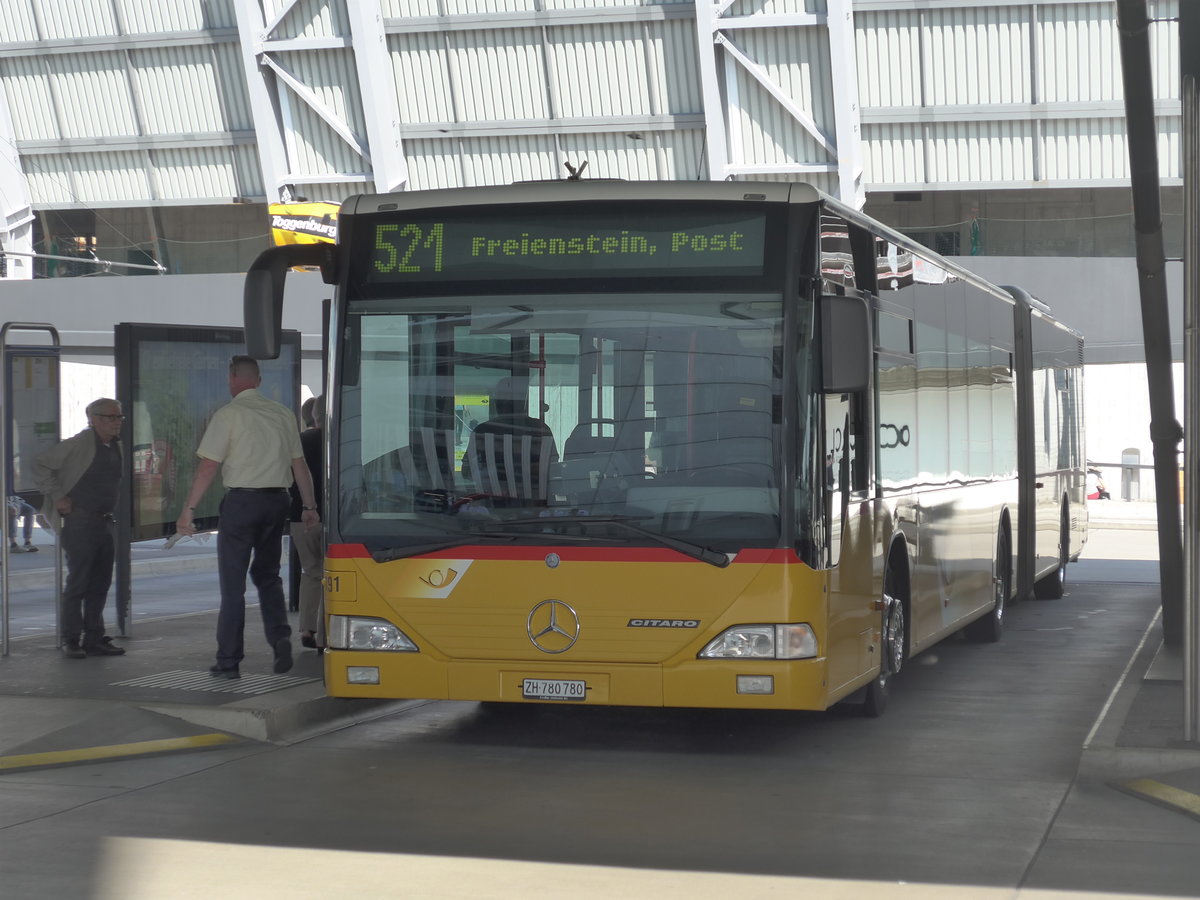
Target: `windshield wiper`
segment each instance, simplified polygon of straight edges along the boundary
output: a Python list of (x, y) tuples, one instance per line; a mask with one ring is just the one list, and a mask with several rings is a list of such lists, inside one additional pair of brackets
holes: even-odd
[(621, 516), (575, 516), (552, 516), (507, 520), (503, 522), (503, 526), (533, 526), (552, 527), (558, 525), (576, 525), (584, 527), (604, 525), (611, 526), (645, 538), (695, 559), (725, 569), (731, 562), (728, 554), (688, 541), (668, 536), (632, 523), (635, 517)]
[(396, 547), (377, 549), (368, 549), (373, 560), (378, 563), (382, 563), (421, 555), (468, 544), (484, 542), (511, 542), (516, 536), (504, 535), (482, 535), (474, 533), (468, 533), (439, 541)]
[[(375, 562), (382, 563), (421, 555), (468, 544), (491, 543), (510, 543), (517, 540), (532, 537), (527, 532), (505, 532), (501, 522), (495, 528), (487, 527), (433, 542), (423, 544), (381, 549), (368, 549)], [(591, 538), (578, 535), (547, 534), (539, 536), (562, 542), (585, 543), (591, 542)], [(517, 524), (524, 524), (524, 520), (519, 520)]]

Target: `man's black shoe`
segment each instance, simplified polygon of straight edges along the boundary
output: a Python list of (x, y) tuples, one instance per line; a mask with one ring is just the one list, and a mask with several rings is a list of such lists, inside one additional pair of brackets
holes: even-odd
[(274, 673), (281, 674), (288, 672), (293, 666), (291, 642), (289, 638), (285, 637), (276, 642), (274, 646)]
[(96, 656), (110, 656), (123, 655), (127, 652), (124, 648), (115, 646), (110, 637), (104, 637), (96, 644), (88, 645), (83, 648), (87, 655)]
[(208, 670), (212, 677), (232, 680), (240, 678), (240, 673), (237, 667), (229, 668), (223, 668), (218, 665), (214, 665)]
[(65, 657), (73, 659), (81, 659), (86, 658), (87, 654), (85, 650), (80, 647), (78, 641), (68, 641), (62, 645), (61, 651)]

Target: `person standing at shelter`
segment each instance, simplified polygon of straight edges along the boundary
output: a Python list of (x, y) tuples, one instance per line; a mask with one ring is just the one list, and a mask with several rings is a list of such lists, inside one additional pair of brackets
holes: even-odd
[[(32, 530), (35, 522), (36, 510), (23, 498), (18, 495), (10, 495), (7, 500), (9, 521), (10, 553), (27, 552), (37, 552), (39, 548), (32, 543)], [(24, 545), (18, 544), (16, 539), (17, 523), (18, 518), (23, 520), (23, 529)]]
[(261, 377), (257, 360), (240, 354), (230, 361), (228, 381), (232, 401), (215, 412), (196, 451), (200, 461), (176, 527), (180, 534), (194, 535), (193, 512), (220, 469), (227, 492), (220, 503), (217, 552), (221, 600), (218, 618), (216, 663), (209, 670), (214, 677), (233, 679), (240, 677), (239, 665), (244, 656), (245, 598), (247, 572), (258, 592), (265, 635), (274, 655), (273, 671), (279, 675), (292, 669), (291, 633), (280, 571), (282, 537), (289, 515), (289, 487), (294, 477), (302, 500), (302, 523), (309, 530), (319, 526), (312, 480), (304, 458), (294, 413), (285, 406), (258, 393)]
[[(302, 645), (322, 651), (325, 646), (325, 632), (323, 594), (323, 545), (321, 529), (305, 527), (302, 518), (304, 507), (298, 484), (292, 486), (292, 500), (290, 533), (301, 567), (299, 594), (299, 624)], [(300, 434), (300, 442), (312, 479), (318, 515), (323, 516), (322, 502), (323, 492), (323, 424), (325, 413), (324, 395), (316, 397), (310, 413), (312, 425)]]
[(37, 488), (45, 497), (44, 513), (60, 537), (68, 568), (61, 619), (62, 653), (69, 658), (123, 655), (126, 649), (115, 646), (105, 632), (103, 613), (111, 581), (115, 554), (114, 540), (115, 512), (123, 465), (119, 437), (124, 417), (119, 401), (101, 397), (86, 407), (90, 427), (42, 452), (32, 463), (32, 474)]

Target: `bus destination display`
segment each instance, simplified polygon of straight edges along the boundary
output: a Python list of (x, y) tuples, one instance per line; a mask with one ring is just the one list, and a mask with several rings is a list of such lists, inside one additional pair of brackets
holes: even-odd
[(764, 215), (732, 217), (728, 212), (718, 215), (629, 216), (625, 222), (620, 215), (527, 218), (427, 219), (394, 217), (385, 222), (372, 217), (368, 233), (372, 246), (363, 274), (366, 282), (401, 282), (477, 280), (497, 277), (574, 278), (682, 275), (721, 275), (754, 276), (763, 274), (766, 225)]

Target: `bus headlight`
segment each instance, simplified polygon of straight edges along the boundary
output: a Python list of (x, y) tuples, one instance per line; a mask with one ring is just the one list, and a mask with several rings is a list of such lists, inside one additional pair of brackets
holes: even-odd
[(728, 629), (708, 644), (699, 654), (699, 658), (714, 659), (803, 659), (817, 656), (817, 641), (811, 627), (806, 624), (778, 624), (774, 625), (744, 625)]
[(383, 619), (370, 617), (332, 615), (329, 619), (327, 634), (327, 642), (332, 649), (354, 650), (418, 652), (418, 646), (397, 627)]

